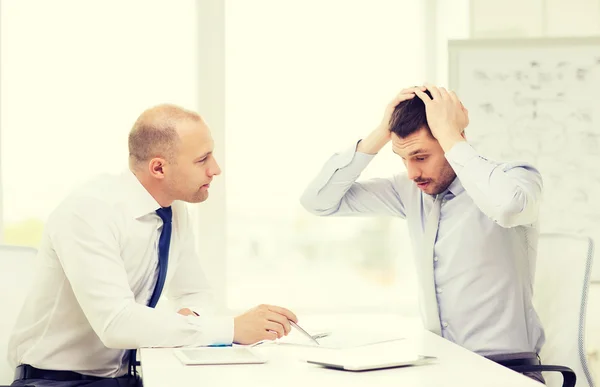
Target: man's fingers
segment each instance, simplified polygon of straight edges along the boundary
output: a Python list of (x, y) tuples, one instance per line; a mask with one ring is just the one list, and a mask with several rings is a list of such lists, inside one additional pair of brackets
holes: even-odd
[(402, 90), (395, 96), (394, 101), (396, 101), (400, 102), (407, 99), (413, 98), (415, 94), (414, 95), (415, 91), (420, 89), (421, 88), (416, 86), (414, 87), (406, 88)]
[(435, 86), (431, 84), (426, 83), (425, 86), (430, 92), (434, 100), (437, 99), (441, 99), (442, 96), (441, 95), (439, 89)]
[(266, 340), (274, 340), (278, 338), (278, 334), (277, 331), (271, 330), (265, 330), (263, 335), (261, 335), (260, 339), (257, 341)]
[(457, 103), (460, 107), (462, 111), (466, 116), (468, 122), (468, 116), (469, 112), (468, 109), (466, 109), (460, 100), (459, 101), (457, 96), (456, 95), (457, 101)]
[(454, 91), (450, 91), (449, 94), (450, 97), (452, 101), (458, 104), (462, 107), (462, 104), (457, 95)]
[(401, 91), (397, 96), (398, 97), (403, 94), (414, 94), (415, 90), (420, 90), (424, 91), (427, 89), (423, 86), (415, 86), (407, 88), (406, 88)]
[(419, 90), (415, 91), (415, 93), (425, 104), (426, 106), (430, 101), (431, 103), (431, 98), (425, 93), (422, 91)]
[(413, 95), (415, 95), (415, 92), (418, 91), (423, 91), (423, 92), (427, 90), (426, 87), (422, 86), (413, 86), (415, 87), (408, 88), (404, 90), (404, 94)]
[(288, 319), (293, 321), (297, 323), (298, 319), (294, 313), (289, 310), (285, 308), (271, 305), (268, 305), (267, 308), (271, 311), (279, 314), (284, 316)]
[(450, 97), (455, 104), (459, 106), (460, 106), (461, 110), (466, 114), (468, 114), (468, 112), (467, 110), (462, 103), (455, 92), (453, 91), (450, 92)]
[(445, 100), (451, 99), (449, 94), (447, 90), (443, 87), (441, 87), (438, 89), (442, 98), (443, 99), (447, 99)]
[(409, 95), (413, 93), (409, 91), (411, 89), (407, 88), (406, 89), (402, 89), (394, 98), (393, 100), (398, 100), (402, 98), (406, 95), (408, 94)]
[(407, 94), (409, 93), (403, 93), (401, 92), (390, 102), (389, 107), (394, 108), (399, 104), (404, 101), (407, 100), (414, 98), (415, 94), (413, 93)]
[(186, 316), (194, 315), (194, 313), (188, 308), (182, 308), (184, 309), (180, 309), (177, 313), (181, 315)]
[(281, 337), (285, 336), (285, 332), (284, 328), (281, 324), (274, 322), (270, 321), (266, 321), (265, 328), (267, 331), (271, 331), (276, 332), (277, 338), (281, 338)]
[(288, 334), (291, 330), (291, 326), (287, 317), (281, 314), (279, 314), (275, 312), (268, 312), (267, 316), (266, 317), (268, 321), (274, 322), (280, 325), (284, 328), (285, 334)]
[(415, 92), (418, 91), (424, 91), (427, 89), (423, 86), (413, 86), (415, 87), (406, 88), (396, 95), (394, 99), (390, 102), (391, 107), (395, 108), (398, 104), (404, 101), (411, 99), (415, 97)]
[(407, 100), (414, 98), (415, 94), (413, 93), (409, 94), (405, 93), (406, 94), (400, 94), (394, 99), (392, 103), (393, 107), (395, 107), (400, 103)]

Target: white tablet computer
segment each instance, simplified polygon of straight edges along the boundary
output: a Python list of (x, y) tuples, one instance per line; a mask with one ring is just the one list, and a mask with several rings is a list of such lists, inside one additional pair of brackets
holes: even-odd
[(413, 366), (427, 364), (438, 359), (434, 357), (418, 355), (414, 357), (402, 357), (385, 359), (381, 359), (365, 357), (361, 358), (356, 356), (350, 357), (337, 357), (329, 356), (306, 360), (308, 363), (320, 365), (324, 367), (350, 371), (361, 371), (374, 370), (388, 368)]
[(199, 348), (183, 348), (174, 350), (175, 355), (184, 365), (216, 365), (239, 364), (259, 364), (267, 362), (255, 354), (250, 348), (242, 347), (201, 347)]

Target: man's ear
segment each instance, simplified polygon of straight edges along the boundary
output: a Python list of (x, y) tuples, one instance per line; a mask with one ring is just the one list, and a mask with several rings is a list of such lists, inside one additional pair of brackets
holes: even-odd
[(461, 135), (466, 141), (466, 137), (465, 132), (464, 130), (461, 134)]

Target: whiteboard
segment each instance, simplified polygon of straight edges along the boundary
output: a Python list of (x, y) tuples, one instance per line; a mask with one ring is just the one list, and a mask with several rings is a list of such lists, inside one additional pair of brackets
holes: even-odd
[[(501, 161), (528, 161), (540, 169), (544, 182), (544, 193), (539, 223), (543, 232), (568, 232), (588, 235), (594, 239), (596, 246), (600, 246), (600, 37), (584, 38), (449, 41), (449, 87), (457, 92), (470, 114), (470, 124), (466, 132), (468, 141), (486, 158)], [(600, 263), (596, 263), (591, 278), (600, 282)]]

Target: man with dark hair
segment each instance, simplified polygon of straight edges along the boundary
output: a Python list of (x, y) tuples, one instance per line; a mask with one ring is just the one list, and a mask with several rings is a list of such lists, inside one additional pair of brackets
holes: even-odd
[[(466, 140), (464, 130), (468, 124), (468, 112), (454, 93), (431, 85), (404, 89), (387, 107), (381, 124), (355, 146), (330, 158), (320, 173), (304, 192), (300, 202), (310, 212), (320, 216), (367, 215), (400, 217), (407, 220), (414, 249), (419, 282), (419, 298), (423, 323), (427, 329), (453, 342), (502, 364), (509, 360), (531, 364), (538, 361), (537, 356), (544, 341), (544, 332), (532, 304), (532, 291), (538, 235), (538, 212), (542, 189), (542, 177), (533, 166), (523, 163), (501, 163), (490, 161), (479, 155)], [(407, 171), (388, 178), (378, 178), (356, 182), (362, 171), (379, 151), (391, 140), (393, 152), (402, 158)], [(542, 382), (540, 373), (527, 375)]]

